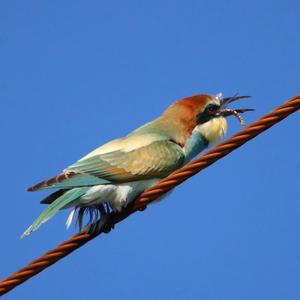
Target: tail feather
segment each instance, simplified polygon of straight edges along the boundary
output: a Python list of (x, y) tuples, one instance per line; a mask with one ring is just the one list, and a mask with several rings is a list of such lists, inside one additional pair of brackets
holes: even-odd
[(63, 208), (80, 197), (85, 194), (89, 187), (84, 187), (80, 188), (75, 188), (68, 191), (59, 197), (48, 206), (40, 215), (28, 229), (23, 233), (21, 237), (27, 236), (39, 228), (42, 224), (46, 222), (56, 214), (58, 210), (62, 209)]
[(68, 191), (69, 190), (64, 190), (62, 189), (57, 191), (53, 193), (52, 193), (42, 200), (39, 202), (42, 204), (50, 204), (54, 202), (58, 197), (60, 197)]

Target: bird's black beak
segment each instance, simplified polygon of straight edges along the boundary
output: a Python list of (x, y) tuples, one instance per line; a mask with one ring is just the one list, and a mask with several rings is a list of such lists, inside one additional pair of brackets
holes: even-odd
[(229, 109), (225, 108), (231, 103), (238, 100), (243, 99), (249, 98), (252, 96), (242, 96), (234, 95), (234, 96), (221, 99), (221, 105), (218, 115), (221, 116), (225, 117), (233, 115), (238, 118), (241, 125), (245, 125), (245, 123), (241, 115), (243, 113), (249, 111), (254, 111), (254, 109), (247, 108), (235, 109)]
[(251, 96), (245, 96), (233, 95), (235, 96), (228, 97), (221, 99), (221, 107), (222, 107), (226, 108), (228, 104), (229, 104), (235, 101), (242, 99), (251, 98)]

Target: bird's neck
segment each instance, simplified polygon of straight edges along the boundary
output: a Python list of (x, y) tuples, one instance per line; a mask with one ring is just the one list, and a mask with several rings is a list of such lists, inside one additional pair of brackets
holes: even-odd
[(215, 118), (203, 124), (196, 126), (192, 132), (191, 136), (187, 140), (185, 144), (184, 149), (186, 157), (186, 163), (192, 159), (196, 156), (207, 147), (212, 145), (220, 141), (224, 136), (227, 130), (227, 122), (225, 118), (219, 117), (220, 118)]
[(177, 120), (173, 120), (171, 121), (165, 118), (159, 117), (159, 118), (140, 127), (133, 131), (130, 135), (137, 134), (156, 134), (164, 136), (174, 141), (178, 144), (183, 147), (185, 144), (187, 139), (191, 136), (192, 132), (192, 128), (190, 131), (185, 125), (184, 127), (184, 123)]
[(172, 120), (164, 117), (160, 117), (153, 121), (148, 123), (132, 132), (131, 135), (136, 134), (145, 134), (149, 133), (164, 136), (172, 140), (182, 147), (186, 154), (186, 161), (190, 160), (200, 153), (203, 150), (207, 147), (216, 143), (225, 135), (227, 128), (227, 123), (225, 118), (221, 117), (213, 119), (203, 124), (195, 126), (192, 129), (189, 123), (184, 120), (185, 119), (175, 118)]
[(198, 131), (194, 130), (190, 138), (188, 139), (187, 140), (183, 148), (183, 149), (185, 153), (185, 163), (189, 162), (191, 160), (207, 147), (209, 143)]
[(217, 143), (223, 138), (227, 131), (227, 122), (225, 118), (223, 117), (216, 117), (218, 118), (214, 118), (209, 121), (195, 127), (196, 128), (192, 131), (196, 131), (200, 133), (208, 142), (209, 146), (213, 145)]

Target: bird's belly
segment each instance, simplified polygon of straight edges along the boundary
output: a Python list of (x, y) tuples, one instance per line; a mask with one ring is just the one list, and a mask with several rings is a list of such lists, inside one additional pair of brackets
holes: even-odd
[(152, 179), (150, 180), (135, 181), (126, 183), (118, 184), (113, 184), (97, 185), (92, 187), (87, 191), (85, 195), (80, 198), (77, 205), (82, 206), (88, 206), (100, 204), (106, 202), (110, 205), (113, 210), (119, 211), (129, 203), (135, 199), (138, 195), (155, 184), (160, 179)]

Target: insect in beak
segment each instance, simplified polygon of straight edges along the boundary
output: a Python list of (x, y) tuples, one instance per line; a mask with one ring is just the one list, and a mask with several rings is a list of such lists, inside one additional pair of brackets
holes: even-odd
[(241, 99), (250, 98), (250, 96), (240, 96), (236, 95), (234, 96), (221, 99), (221, 106), (219, 112), (218, 110), (218, 115), (221, 116), (225, 117), (233, 115), (234, 116), (237, 118), (242, 126), (245, 126), (245, 122), (241, 114), (248, 111), (254, 111), (254, 109), (245, 108), (241, 109), (226, 109), (227, 105), (233, 102)]

